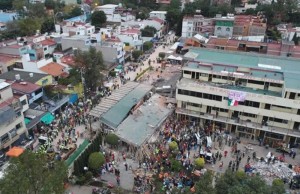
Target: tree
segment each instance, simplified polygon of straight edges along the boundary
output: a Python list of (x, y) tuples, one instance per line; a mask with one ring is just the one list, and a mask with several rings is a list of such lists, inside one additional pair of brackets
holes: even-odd
[(272, 190), (272, 194), (282, 194), (286, 193), (285, 191), (285, 187), (284, 182), (280, 179), (274, 179), (272, 183), (271, 190)]
[(138, 50), (134, 50), (132, 53), (132, 57), (133, 57), (136, 62), (141, 55), (142, 55), (142, 51)]
[(20, 33), (21, 36), (30, 36), (35, 34), (37, 30), (40, 30), (41, 28), (41, 20), (38, 18), (26, 18), (18, 21), (18, 26)]
[(99, 152), (95, 152), (91, 154), (90, 155), (88, 161), (88, 165), (91, 170), (95, 171), (99, 170), (101, 166), (105, 163), (105, 158), (103, 154)]
[(176, 150), (178, 150), (178, 146), (177, 142), (173, 141), (169, 143), (169, 149), (173, 151)]
[(97, 87), (101, 85), (102, 85), (102, 76), (101, 71), (106, 69), (103, 60), (102, 52), (100, 51), (96, 51), (95, 47), (90, 47), (88, 51), (84, 51), (78, 50), (75, 54), (74, 62), (76, 67), (75, 68), (76, 70), (77, 68), (80, 73), (80, 70), (83, 74), (85, 86), (85, 89), (89, 89), (92, 91), (96, 91)]
[(180, 161), (179, 161), (175, 159), (171, 159), (171, 171), (174, 172), (180, 172), (183, 168), (183, 167)]
[(143, 47), (143, 51), (145, 51), (149, 50), (153, 47), (153, 43), (149, 41), (145, 41), (147, 42), (144, 42)]
[(41, 28), (41, 33), (43, 34), (47, 32), (51, 32), (55, 31), (55, 29), (54, 20), (52, 18), (48, 18), (42, 23)]
[(159, 55), (159, 57), (163, 60), (164, 59), (166, 54), (164, 52), (160, 52)]
[(8, 167), (5, 171), (4, 178), (0, 180), (0, 192), (3, 194), (15, 194), (24, 193), (41, 194), (39, 193), (47, 194), (51, 194), (53, 193), (60, 194), (64, 193), (64, 181), (67, 177), (67, 168), (63, 161), (48, 161), (46, 154), (36, 153), (26, 150), (23, 154), (16, 158), (12, 158)]
[(151, 26), (146, 26), (145, 28), (141, 30), (141, 35), (144, 37), (154, 37), (155, 33), (157, 32), (156, 28), (155, 28)]
[(76, 6), (74, 7), (72, 6), (70, 11), (68, 13), (67, 11), (66, 18), (71, 18), (82, 15), (83, 13), (80, 7)]
[(228, 170), (223, 174), (217, 178), (215, 187), (216, 189), (216, 194), (241, 194), (239, 193), (248, 194), (256, 193), (265, 194), (272, 194), (270, 186), (268, 186), (264, 180), (263, 180), (258, 176), (248, 176), (243, 172), (239, 171), (237, 172), (233, 172), (229, 170)]
[(101, 27), (106, 21), (107, 19), (106, 14), (102, 11), (94, 11), (92, 15), (91, 16), (91, 24), (97, 27)]
[(56, 3), (54, 0), (45, 0), (45, 4), (44, 2), (46, 8), (49, 9), (55, 9)]
[(106, 143), (108, 143), (110, 145), (114, 146), (118, 145), (119, 138), (118, 137), (118, 136), (112, 133), (111, 133), (107, 135), (105, 139)]
[(215, 192), (216, 192), (214, 187), (213, 186), (213, 180), (214, 176), (213, 172), (209, 171), (208, 171), (201, 176), (200, 177), (199, 181), (197, 181), (195, 187), (196, 185), (196, 191), (201, 191), (201, 194), (215, 194)]
[(12, 5), (13, 7), (12, 2), (14, 1), (10, 0), (0, 0), (0, 10), (8, 10), (12, 9)]
[(196, 158), (194, 162), (196, 169), (200, 169), (204, 168), (205, 162), (204, 158), (197, 158), (197, 160)]

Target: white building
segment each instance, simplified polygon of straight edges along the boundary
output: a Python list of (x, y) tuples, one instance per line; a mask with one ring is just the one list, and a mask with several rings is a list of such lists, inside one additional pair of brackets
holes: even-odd
[(121, 31), (121, 33), (116, 36), (123, 42), (126, 43), (128, 43), (130, 47), (131, 46), (135, 48), (136, 49), (140, 50), (142, 48), (143, 40), (141, 38), (141, 34), (140, 30), (136, 29), (126, 29), (128, 30)]
[(98, 6), (95, 8), (95, 11), (103, 11), (106, 15), (110, 15), (114, 14), (115, 11), (118, 6), (119, 8), (119, 5), (111, 4), (104, 4), (106, 5)]
[(156, 17), (162, 20), (165, 20), (166, 18), (167, 11), (152, 11), (149, 13), (150, 19), (152, 17)]
[(283, 142), (292, 146), (300, 142), (300, 72), (299, 61), (293, 58), (279, 57), (264, 55), (247, 54), (236, 52), (227, 52), (219, 50), (212, 50), (197, 48), (191, 48), (184, 58), (191, 60), (182, 68), (183, 78), (178, 82), (176, 96), (177, 104), (177, 108), (176, 112), (179, 118), (188, 119), (196, 122), (199, 127), (212, 131), (220, 130), (235, 134), (238, 136), (248, 138), (255, 140), (259, 139), (265, 143), (273, 147), (279, 146)]
[(78, 22), (66, 22), (66, 24), (62, 26), (62, 30), (64, 34), (75, 35), (90, 35), (94, 33), (95, 31), (95, 27), (88, 23), (86, 24)]
[(235, 7), (235, 10), (236, 14), (241, 14), (245, 12), (246, 10), (250, 9), (254, 9), (255, 10), (258, 4), (257, 3), (253, 4), (244, 3), (246, 4), (242, 7)]
[(189, 17), (187, 16), (183, 18), (182, 27), (182, 37), (186, 37), (188, 38), (192, 37), (197, 34), (200, 34), (208, 37), (208, 36), (213, 34), (213, 30), (214, 28), (213, 23), (213, 19), (211, 18), (205, 18), (201, 15), (196, 15), (192, 17)]

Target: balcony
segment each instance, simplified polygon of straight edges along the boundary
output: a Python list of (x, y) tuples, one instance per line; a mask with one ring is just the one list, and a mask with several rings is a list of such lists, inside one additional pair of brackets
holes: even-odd
[(3, 148), (9, 147), (11, 144), (19, 139), (20, 135), (17, 135), (15, 136), (10, 139), (11, 138), (6, 138), (4, 141), (3, 139), (0, 146), (1, 150)]
[(280, 134), (285, 135), (293, 136), (299, 138), (300, 136), (300, 131), (296, 130), (289, 129), (271, 126), (263, 126), (262, 124), (249, 121), (240, 120), (221, 116), (216, 117), (215, 115), (206, 113), (202, 113), (200, 112), (177, 108), (176, 111), (176, 113), (187, 115), (200, 118), (212, 120), (214, 121), (226, 123), (236, 125), (250, 128), (257, 129), (268, 132), (272, 132)]

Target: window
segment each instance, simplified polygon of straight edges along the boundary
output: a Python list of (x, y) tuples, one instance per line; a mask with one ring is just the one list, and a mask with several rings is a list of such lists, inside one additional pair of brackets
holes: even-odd
[(27, 103), (26, 99), (25, 99), (21, 101), (21, 103), (23, 106), (27, 104)]
[(274, 122), (287, 124), (288, 122), (288, 120), (281, 119), (275, 118), (271, 118), (270, 116), (269, 121), (273, 121)]
[(256, 118), (256, 115), (255, 114), (247, 113), (244, 112), (242, 115), (248, 117)]
[(47, 51), (49, 49), (46, 47), (44, 47), (44, 51)]
[(241, 105), (253, 107), (259, 108), (260, 103), (258, 102), (256, 102), (247, 100), (243, 102), (239, 102), (239, 105)]
[(284, 109), (291, 109), (293, 108), (281, 106), (276, 105), (272, 105), (272, 107), (276, 107)]
[(17, 130), (21, 128), (22, 127), (22, 123), (20, 123), (16, 125), (16, 128)]
[(274, 83), (270, 83), (270, 86), (274, 87), (278, 87), (281, 88), (282, 86), (282, 84)]
[(46, 85), (48, 83), (48, 79), (44, 79), (43, 81), (42, 79), (42, 85)]
[(217, 30), (220, 31), (221, 29), (221, 27), (217, 27)]
[(21, 112), (19, 111), (20, 112), (16, 112), (18, 118), (19, 117), (21, 116)]
[(248, 83), (260, 85), (264, 85), (264, 82), (260, 81), (252, 80), (248, 80)]
[(271, 104), (265, 104), (265, 109), (270, 110)]
[(1, 93), (0, 95), (0, 99), (2, 99)]
[(230, 28), (228, 27), (227, 26), (226, 31), (230, 31)]
[(178, 94), (190, 96), (201, 98), (212, 100), (218, 101), (222, 101), (222, 96), (210, 94), (203, 93), (199, 92), (191, 91), (186, 90), (178, 89)]

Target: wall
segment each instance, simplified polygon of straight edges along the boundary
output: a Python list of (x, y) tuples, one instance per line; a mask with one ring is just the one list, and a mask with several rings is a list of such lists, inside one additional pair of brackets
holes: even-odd
[(50, 75), (46, 75), (45, 73), (45, 77), (44, 77), (36, 82), (35, 84), (36, 84), (41, 86), (50, 85), (53, 83), (53, 77)]
[(0, 103), (1, 103), (7, 100), (12, 97), (13, 97), (13, 95), (12, 91), (11, 86), (8, 87), (2, 90), (0, 90), (0, 96), (1, 94)]
[(29, 107), (28, 100), (26, 95), (24, 95), (19, 98), (19, 99), (21, 103), (23, 102), (21, 101), (26, 101), (26, 104), (22, 104), (22, 113), (23, 111), (23, 113), (29, 109)]
[(65, 50), (71, 48), (84, 49), (86, 47), (85, 42), (84, 40), (78, 39), (74, 39), (62, 38), (61, 42), (62, 48), (62, 50)]

